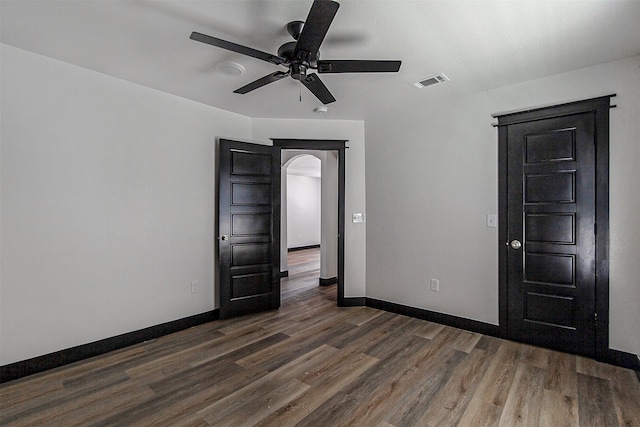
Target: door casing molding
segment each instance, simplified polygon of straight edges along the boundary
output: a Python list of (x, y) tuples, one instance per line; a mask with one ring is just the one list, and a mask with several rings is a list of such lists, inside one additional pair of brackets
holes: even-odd
[(338, 155), (338, 258), (337, 295), (337, 305), (342, 307), (348, 304), (344, 296), (344, 288), (345, 246), (345, 204), (346, 148), (346, 144), (348, 140), (307, 139), (306, 139), (271, 138), (274, 146), (278, 146), (283, 150), (304, 150), (327, 151), (337, 151)]
[(596, 98), (505, 114), (494, 115), (498, 120), (498, 199), (499, 213), (498, 217), (499, 273), (499, 325), (501, 337), (508, 338), (508, 274), (507, 265), (508, 249), (505, 243), (509, 240), (507, 214), (508, 202), (507, 183), (508, 125), (589, 112), (594, 113), (596, 129), (596, 190), (596, 276), (595, 280), (597, 321), (595, 323), (595, 352), (596, 360), (607, 361), (609, 357), (609, 120), (610, 98), (616, 96), (613, 94)]

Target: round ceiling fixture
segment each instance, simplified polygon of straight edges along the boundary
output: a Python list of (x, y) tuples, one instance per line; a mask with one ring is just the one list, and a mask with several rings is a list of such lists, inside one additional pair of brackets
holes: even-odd
[(328, 112), (328, 108), (325, 106), (317, 106), (319, 107), (315, 107), (313, 111), (320, 114), (323, 114)]
[(223, 63), (216, 64), (214, 68), (220, 73), (224, 75), (231, 76), (240, 76), (246, 71), (245, 67), (240, 64), (233, 62), (221, 62)]

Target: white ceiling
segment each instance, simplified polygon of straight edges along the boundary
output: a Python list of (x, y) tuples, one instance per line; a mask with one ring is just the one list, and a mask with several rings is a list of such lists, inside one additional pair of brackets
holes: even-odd
[(287, 174), (304, 176), (317, 178), (321, 178), (321, 163), (320, 159), (314, 156), (310, 155), (303, 155), (296, 158), (291, 162), (287, 168)]
[[(343, 0), (321, 49), (321, 59), (399, 59), (403, 61), (400, 72), (395, 74), (322, 74), (322, 79), (337, 99), (323, 116), (312, 112), (320, 103), (304, 88), (299, 102), (300, 84), (287, 78), (245, 95), (233, 94), (233, 90), (282, 67), (190, 40), (190, 32), (197, 31), (275, 54), (280, 45), (292, 40), (283, 27), (288, 21), (306, 19), (312, 0), (154, 0), (0, 0), (1, 42), (183, 97), (253, 117), (294, 118), (367, 119), (375, 112), (401, 110), (404, 105), (415, 105), (416, 99), (435, 99), (494, 88), (640, 54), (640, 0), (505, 0), (461, 1)], [(236, 77), (221, 75), (213, 67), (222, 61), (234, 61), (246, 67), (244, 75)], [(452, 81), (419, 90), (409, 85), (437, 73), (445, 73)]]

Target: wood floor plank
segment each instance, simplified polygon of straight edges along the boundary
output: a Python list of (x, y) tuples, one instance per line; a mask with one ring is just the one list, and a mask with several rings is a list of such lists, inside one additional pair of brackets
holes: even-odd
[(246, 368), (254, 366), (259, 366), (265, 370), (272, 371), (282, 366), (312, 350), (324, 344), (332, 333), (341, 333), (349, 330), (354, 327), (343, 322), (334, 323), (328, 322), (320, 325), (313, 329), (307, 334), (301, 334), (280, 343), (276, 344), (247, 356), (236, 361), (237, 364)]
[(371, 349), (377, 346), (391, 335), (395, 334), (394, 330), (398, 324), (404, 322), (404, 319), (391, 313), (383, 313), (382, 315), (350, 331), (345, 332), (341, 334), (336, 334), (328, 338), (327, 344), (352, 353), (362, 353), (371, 354)]
[(352, 309), (353, 313), (344, 320), (357, 326), (361, 326), (367, 322), (383, 314), (383, 312), (379, 310), (374, 309), (367, 307), (359, 307)]
[(470, 353), (475, 347), (478, 342), (482, 336), (481, 334), (474, 333), (466, 331), (462, 331), (454, 343), (453, 348), (457, 350), (462, 351), (466, 353)]
[(505, 340), (499, 338), (483, 335), (480, 339), (476, 345), (477, 349), (483, 350), (491, 354), (496, 353)]
[[(387, 328), (391, 325), (389, 332), (380, 337), (382, 338), (371, 345), (366, 351), (366, 353), (375, 357), (382, 359), (390, 357), (393, 353), (398, 351), (405, 341), (407, 341), (407, 336), (401, 333), (395, 332), (401, 329), (408, 323), (410, 319), (403, 316), (400, 316), (384, 324)], [(413, 335), (411, 335), (419, 339), (420, 342), (428, 343), (429, 340)]]
[(106, 389), (116, 389), (120, 386), (126, 385), (129, 378), (124, 372), (119, 374), (106, 377), (94, 383), (86, 385), (80, 389), (68, 390), (64, 388), (58, 392), (40, 396), (32, 401), (30, 405), (19, 405), (7, 408), (3, 410), (0, 420), (4, 423), (10, 423), (20, 419), (36, 420), (40, 419), (45, 414), (50, 412), (55, 415), (61, 412), (66, 408), (76, 405), (76, 401), (85, 397), (101, 393)]
[(595, 360), (580, 356), (576, 356), (576, 371), (577, 373), (599, 378), (607, 380), (612, 380), (616, 375), (618, 368), (607, 364), (595, 361)]
[(305, 374), (304, 382), (311, 387), (297, 398), (291, 401), (260, 422), (258, 426), (294, 426), (326, 402), (329, 398), (333, 396), (378, 362), (379, 360), (362, 353), (353, 353), (342, 350), (335, 355), (330, 363), (323, 367)]
[(382, 313), (382, 314), (359, 326), (353, 328), (341, 334), (335, 334), (328, 338), (327, 344), (340, 349), (347, 347), (351, 348), (355, 352), (365, 352), (374, 345), (389, 334), (393, 328), (392, 324), (396, 323), (400, 320), (394, 315), (390, 313)]
[(488, 403), (477, 393), (475, 393), (461, 417), (458, 426), (463, 427), (493, 427), (498, 426), (499, 421), (503, 408), (499, 406)]
[(204, 340), (198, 344), (191, 347), (177, 351), (151, 359), (130, 368), (125, 371), (130, 377), (142, 379), (145, 378), (158, 378), (179, 370), (187, 363), (194, 363), (202, 360), (205, 356), (218, 357), (243, 345), (245, 339), (249, 342), (255, 342), (270, 334), (264, 331), (258, 330), (251, 334), (233, 335), (230, 336), (222, 334), (213, 335), (211, 339)]
[[(298, 380), (297, 377), (307, 371), (312, 370), (314, 366), (320, 365), (333, 356), (338, 350), (330, 346), (322, 345), (252, 383), (244, 387), (199, 411), (204, 420), (211, 424), (227, 418), (235, 419), (243, 414), (249, 416), (252, 410), (251, 402), (259, 402), (268, 401), (270, 392), (280, 387), (291, 387), (293, 391), (287, 401), (292, 400), (306, 390), (309, 386)], [(274, 413), (280, 406), (276, 406), (271, 408)]]
[(536, 346), (530, 345), (524, 345), (521, 358), (521, 362), (531, 366), (536, 367), (543, 370), (547, 370), (550, 355), (552, 352), (551, 350)]
[[(214, 384), (201, 387), (192, 394), (164, 394), (159, 405), (155, 405), (154, 411), (143, 418), (145, 424), (161, 426), (187, 425), (203, 423), (208, 425), (200, 415), (199, 411), (219, 400), (257, 381), (269, 373), (256, 367), (255, 369), (244, 369), (230, 377)], [(122, 413), (115, 416), (122, 417)]]
[(610, 381), (605, 379), (582, 374), (578, 374), (578, 386), (579, 414), (580, 426), (613, 426), (617, 425), (617, 417), (616, 408), (614, 404)]
[(542, 405), (539, 420), (539, 427), (570, 427), (578, 425), (578, 406), (577, 397), (573, 397), (562, 394), (556, 391), (545, 389), (543, 393)]
[(429, 340), (429, 344), (425, 351), (420, 353), (420, 358), (415, 362), (417, 367), (421, 367), (432, 364), (432, 360), (437, 353), (442, 352), (448, 353), (451, 350), (455, 350), (454, 345), (462, 330), (445, 326), (438, 335)]
[(505, 406), (509, 393), (510, 393), (522, 352), (522, 348), (519, 344), (507, 341), (503, 341), (493, 357), (491, 362), (478, 387), (477, 394), (487, 403), (497, 406), (501, 408)]
[(640, 382), (633, 371), (618, 369), (616, 372), (611, 384), (618, 420), (619, 426), (636, 427), (640, 427)]
[[(417, 425), (418, 421), (427, 410), (436, 395), (445, 385), (453, 373), (466, 357), (465, 353), (452, 349), (450, 349), (441, 355), (442, 359), (434, 355), (425, 362), (420, 363), (418, 367), (420, 374), (415, 376), (421, 379), (414, 388), (409, 389), (404, 399), (400, 400), (399, 404), (390, 410), (385, 419), (395, 425)], [(435, 339), (430, 342), (432, 348), (436, 346)]]
[(252, 426), (269, 416), (278, 408), (290, 402), (298, 397), (310, 388), (310, 386), (296, 379), (292, 379), (278, 387), (271, 386), (268, 391), (251, 400), (247, 401), (243, 410), (231, 412), (225, 416), (221, 416), (217, 413), (209, 415), (203, 418), (211, 425), (219, 425), (238, 426), (243, 425)]
[[(404, 369), (395, 376), (392, 381), (386, 381), (382, 384), (370, 395), (368, 399), (358, 405), (347, 420), (348, 424), (369, 426), (381, 419), (391, 420), (390, 415), (404, 407), (408, 396), (424, 395), (426, 390), (438, 388), (455, 369), (462, 358), (456, 351), (434, 353), (430, 351), (435, 347), (434, 342), (427, 342), (406, 360)], [(428, 352), (435, 355), (429, 359), (429, 366), (423, 364), (418, 366), (420, 361), (424, 360), (424, 355)], [(415, 403), (414, 408), (419, 406), (419, 401), (415, 399), (409, 399)]]
[(499, 426), (511, 427), (518, 426), (530, 426), (534, 427), (538, 425), (542, 403), (544, 372), (543, 370), (525, 363), (519, 363), (508, 397), (499, 422)]
[(576, 357), (565, 353), (554, 351), (550, 353), (548, 367), (546, 371), (544, 386), (545, 389), (555, 391), (565, 396), (569, 396), (577, 398), (577, 386)]
[(435, 323), (426, 321), (420, 321), (417, 328), (412, 331), (412, 333), (418, 336), (429, 339), (433, 339), (437, 335), (445, 328), (445, 325)]
[(439, 391), (434, 400), (430, 403), (429, 407), (419, 421), (419, 425), (436, 427), (446, 425), (457, 425), (463, 413), (472, 397), (485, 370), (485, 365), (489, 363), (490, 358), (488, 354), (481, 350), (474, 349), (458, 366), (452, 374), (443, 388)]
[(406, 370), (408, 359), (428, 341), (416, 336), (406, 337), (402, 343), (398, 343), (395, 351), (389, 356), (365, 372), (338, 393), (333, 396), (320, 407), (312, 412), (299, 423), (300, 426), (335, 425), (348, 425), (353, 415), (353, 409), (362, 403), (369, 400), (371, 396), (385, 381), (388, 377), (395, 378)]
[(154, 397), (154, 393), (147, 386), (123, 381), (118, 381), (106, 386), (93, 387), (69, 393), (58, 393), (56, 399), (52, 399), (40, 406), (35, 406), (29, 410), (9, 416), (9, 414), (3, 414), (1, 425), (51, 425), (84, 425), (109, 416), (108, 412), (97, 410), (105, 401), (109, 401), (109, 406), (116, 410), (125, 410), (141, 401), (145, 401)]
[(50, 396), (63, 392), (64, 388), (61, 379), (53, 379), (50, 381), (43, 381), (36, 378), (28, 379), (22, 379), (6, 384), (0, 388), (0, 425), (2, 425), (3, 419), (16, 412), (28, 410), (38, 405), (38, 399), (45, 401), (50, 400)]

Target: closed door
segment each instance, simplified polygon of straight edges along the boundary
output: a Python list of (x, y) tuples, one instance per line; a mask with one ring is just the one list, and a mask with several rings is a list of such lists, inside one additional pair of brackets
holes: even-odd
[(596, 225), (596, 160), (595, 119), (593, 111), (577, 114), (508, 125), (507, 164), (507, 231), (508, 295), (508, 338), (593, 357), (595, 351), (596, 289), (595, 241)]
[(219, 161), (218, 224), (218, 256), (220, 292), (220, 316), (224, 318), (278, 308), (280, 304), (280, 147), (268, 146), (228, 140), (220, 140), (218, 156)]

